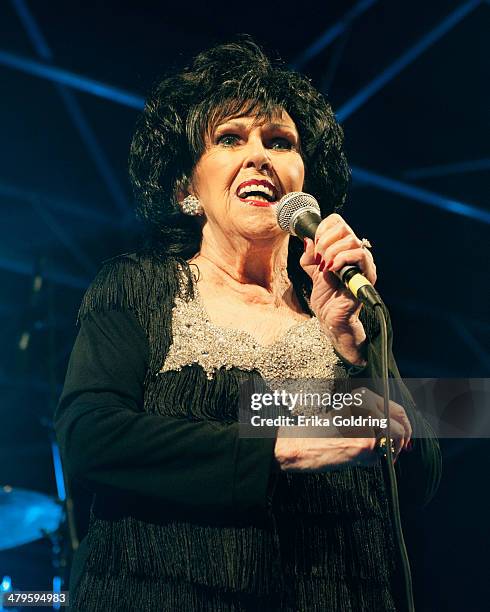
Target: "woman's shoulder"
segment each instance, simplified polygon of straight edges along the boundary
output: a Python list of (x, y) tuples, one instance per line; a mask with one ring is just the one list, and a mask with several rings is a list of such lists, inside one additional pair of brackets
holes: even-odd
[(168, 257), (156, 257), (144, 252), (137, 251), (121, 254), (103, 261), (100, 270), (88, 288), (83, 298), (79, 311), (78, 317), (80, 321), (90, 312), (101, 312), (111, 310), (130, 310), (141, 314), (164, 303), (168, 298), (173, 297), (179, 286), (179, 276), (177, 272), (181, 260)]

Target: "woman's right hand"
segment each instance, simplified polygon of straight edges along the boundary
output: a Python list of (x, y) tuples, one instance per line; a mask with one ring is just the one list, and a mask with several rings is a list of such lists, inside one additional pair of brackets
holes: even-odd
[[(359, 427), (352, 431), (352, 437), (348, 437), (348, 431), (344, 430), (332, 436), (332, 429), (328, 427), (328, 433), (318, 426), (316, 429), (299, 426), (279, 428), (274, 451), (276, 461), (280, 470), (299, 472), (324, 472), (334, 470), (353, 465), (374, 465), (380, 457), (376, 447), (377, 442), (375, 429), (371, 428), (365, 428), (365, 437), (360, 437)], [(410, 423), (403, 407), (390, 400), (390, 435), (394, 442), (395, 451), (394, 460), (398, 457), (401, 450), (407, 447), (412, 433)], [(383, 417), (383, 398), (369, 390), (362, 390), (366, 394), (362, 412), (363, 416)], [(319, 437), (312, 437), (316, 432)]]

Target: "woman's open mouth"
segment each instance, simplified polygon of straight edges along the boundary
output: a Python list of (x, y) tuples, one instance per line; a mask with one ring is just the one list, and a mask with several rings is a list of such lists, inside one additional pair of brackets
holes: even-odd
[(277, 189), (270, 181), (264, 180), (253, 179), (242, 183), (241, 183), (237, 189), (236, 194), (240, 200), (254, 206), (260, 206), (265, 207), (273, 205), (278, 199), (278, 193)]

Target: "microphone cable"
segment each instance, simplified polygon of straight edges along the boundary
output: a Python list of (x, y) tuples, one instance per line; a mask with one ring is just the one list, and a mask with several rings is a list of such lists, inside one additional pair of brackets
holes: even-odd
[(387, 420), (385, 450), (382, 454), (386, 460), (386, 470), (388, 478), (387, 487), (395, 539), (400, 557), (400, 563), (407, 607), (407, 612), (415, 612), (412, 582), (410, 565), (402, 528), (399, 502), (398, 489), (391, 445), (391, 438), (389, 414), (389, 403), (390, 399), (388, 361), (388, 342), (387, 325), (382, 303), (378, 303), (373, 307), (380, 326), (381, 346), (381, 372), (383, 389), (384, 415)]

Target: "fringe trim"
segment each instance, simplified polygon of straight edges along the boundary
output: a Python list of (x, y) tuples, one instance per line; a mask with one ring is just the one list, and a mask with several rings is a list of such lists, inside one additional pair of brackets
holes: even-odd
[(334, 582), (317, 579), (299, 580), (294, 589), (269, 597), (260, 597), (215, 590), (189, 583), (150, 579), (140, 579), (122, 573), (116, 576), (97, 576), (86, 573), (82, 579), (77, 592), (71, 595), (71, 612), (133, 612), (138, 609), (147, 612), (173, 612), (177, 610), (188, 612), (304, 612), (312, 611), (333, 612), (397, 612), (397, 607), (387, 584), (342, 580)]
[(386, 498), (383, 481), (383, 473), (381, 464), (370, 467), (349, 467), (341, 470), (323, 473), (300, 474), (288, 473), (280, 473), (278, 481), (275, 502), (281, 514), (300, 514), (334, 516), (339, 516), (349, 520), (360, 518), (384, 517), (387, 510)]
[(86, 571), (96, 575), (116, 575), (121, 572), (132, 576), (188, 582), (219, 589), (261, 596), (275, 592), (299, 577), (323, 577), (329, 584), (350, 578), (388, 584), (395, 572), (395, 554), (387, 503), (375, 468), (352, 468), (342, 472), (300, 475), (284, 474), (280, 477), (273, 500), (271, 525), (264, 528), (252, 525), (240, 526), (211, 526), (185, 522), (170, 522), (166, 524), (154, 524), (128, 516), (115, 520), (102, 519), (92, 515), (89, 533)]
[(313, 578), (315, 579), (298, 579), (296, 586), (296, 610), (306, 611), (345, 612), (398, 612), (389, 584), (369, 581), (357, 581), (349, 580), (329, 581)]
[(269, 388), (259, 372), (253, 371), (246, 371), (235, 368), (231, 369), (221, 368), (217, 370), (213, 379), (208, 379), (204, 370), (199, 364), (185, 366), (179, 371), (170, 371), (160, 374), (148, 385), (145, 401), (148, 411), (154, 412), (165, 415), (198, 420), (218, 421), (222, 423), (238, 422), (238, 411), (241, 399), (249, 396), (251, 392), (264, 392)]
[(381, 479), (381, 467), (375, 466), (370, 468), (351, 468), (337, 472), (304, 475), (284, 474), (280, 475), (275, 494), (274, 505), (282, 547), (281, 555), (286, 576), (313, 576), (326, 578), (335, 582), (348, 577), (388, 583), (395, 572), (395, 552), (387, 501)]
[(116, 576), (97, 576), (85, 573), (76, 593), (72, 594), (70, 610), (74, 612), (133, 612), (137, 610), (148, 612), (173, 612), (180, 610), (187, 612), (265, 612), (296, 612), (298, 608), (289, 608), (280, 594), (270, 597), (261, 597), (216, 590), (189, 583), (150, 579), (140, 579), (122, 573)]
[(138, 252), (119, 256), (106, 261), (87, 291), (82, 301), (77, 320), (82, 320), (89, 312), (111, 310), (130, 310), (134, 312), (147, 335), (150, 349), (150, 366), (146, 383), (155, 376), (161, 367), (170, 345), (172, 337), (171, 313), (177, 293), (185, 300), (194, 298), (194, 292), (190, 267), (186, 261), (179, 258), (167, 257), (160, 260), (151, 259)]
[(364, 522), (360, 519), (353, 522), (338, 520), (329, 525), (317, 524), (313, 521), (305, 521), (296, 516), (280, 520), (280, 530), (284, 544), (281, 550), (285, 577), (295, 583), (300, 579), (323, 578), (329, 583), (338, 582), (347, 578), (355, 580), (366, 580), (374, 583), (390, 583), (395, 567), (393, 559), (393, 544), (380, 520)]
[(256, 595), (265, 595), (280, 589), (280, 577), (272, 575), (271, 569), (274, 565), (273, 534), (264, 529), (252, 526), (240, 527), (212, 527), (181, 522), (173, 522), (163, 525), (143, 523), (129, 516), (113, 522), (92, 517), (89, 532), (87, 557), (85, 571), (98, 576), (109, 575), (116, 576), (121, 573), (133, 577), (187, 582), (213, 588)]

